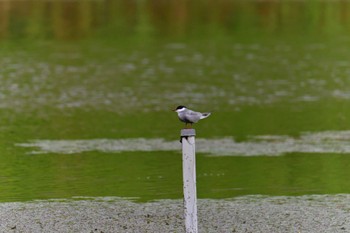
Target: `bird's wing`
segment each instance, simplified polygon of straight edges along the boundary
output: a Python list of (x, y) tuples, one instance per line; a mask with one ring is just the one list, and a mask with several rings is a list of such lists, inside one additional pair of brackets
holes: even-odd
[(198, 121), (200, 118), (202, 114), (201, 113), (190, 110), (187, 113), (186, 111), (186, 116), (187, 120), (194, 123), (198, 122)]

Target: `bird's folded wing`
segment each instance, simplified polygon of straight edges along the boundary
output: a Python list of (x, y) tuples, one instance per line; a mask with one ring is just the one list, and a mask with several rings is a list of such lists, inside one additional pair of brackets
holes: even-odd
[(191, 122), (195, 123), (200, 119), (201, 113), (192, 111), (190, 111), (186, 113), (186, 117), (188, 121), (189, 120)]

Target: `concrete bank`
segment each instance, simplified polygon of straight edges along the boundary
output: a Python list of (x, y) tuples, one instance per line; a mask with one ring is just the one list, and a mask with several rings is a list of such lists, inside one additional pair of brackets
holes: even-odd
[[(164, 200), (146, 203), (138, 203), (118, 198), (105, 198), (83, 199), (74, 198), (58, 200), (8, 203), (0, 203), (0, 232), (46, 232), (100, 232), (135, 232), (139, 233), (146, 232), (157, 232), (161, 233), (172, 232), (184, 232), (182, 202), (181, 200)], [(199, 232), (218, 232), (222, 233), (229, 232), (264, 232), (268, 233), (275, 232), (306, 232), (310, 233), (331, 232), (350, 232), (350, 195), (310, 195), (297, 197), (281, 197), (247, 196), (233, 199), (219, 200), (212, 200), (200, 199), (198, 204), (199, 224)]]

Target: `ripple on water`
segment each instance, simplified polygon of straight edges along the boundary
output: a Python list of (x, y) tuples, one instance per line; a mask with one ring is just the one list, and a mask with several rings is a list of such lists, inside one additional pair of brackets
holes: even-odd
[[(290, 153), (350, 153), (350, 131), (324, 131), (322, 132), (305, 132), (300, 137), (296, 138), (284, 135), (263, 135), (250, 137), (249, 140), (242, 142), (236, 142), (233, 138), (203, 139), (200, 138), (196, 140), (196, 152), (214, 156), (278, 156)], [(28, 142), (15, 144), (17, 146), (31, 148), (36, 148), (29, 153), (31, 154), (43, 154), (47, 153), (70, 154), (92, 151), (96, 151), (110, 153), (129, 152), (136, 151), (180, 151), (181, 147), (178, 141), (170, 141), (160, 138), (154, 138), (150, 139), (142, 138), (130, 138), (128, 139), (100, 139), (78, 140), (33, 140)]]

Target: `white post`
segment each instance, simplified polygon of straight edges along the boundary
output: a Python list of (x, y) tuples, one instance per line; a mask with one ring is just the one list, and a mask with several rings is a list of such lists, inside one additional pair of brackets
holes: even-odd
[(184, 203), (184, 212), (186, 233), (198, 233), (197, 212), (197, 204), (196, 181), (196, 176), (195, 143), (195, 129), (182, 129), (181, 132), (182, 152), (183, 170), (183, 181)]

